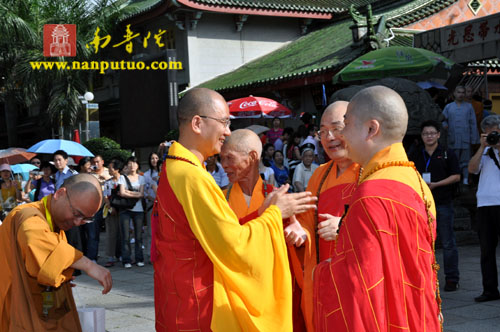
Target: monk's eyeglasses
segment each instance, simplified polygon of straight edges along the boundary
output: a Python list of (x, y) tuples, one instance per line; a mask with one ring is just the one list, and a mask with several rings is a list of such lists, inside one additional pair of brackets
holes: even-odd
[(325, 138), (329, 136), (330, 134), (333, 137), (340, 135), (340, 134), (344, 127), (342, 127), (338, 126), (340, 127), (335, 127), (331, 129), (327, 129), (325, 128), (318, 131), (317, 133), (320, 138)]
[(216, 118), (208, 116), (203, 115), (199, 115), (200, 118), (202, 118), (214, 120), (222, 124), (226, 127), (229, 127), (231, 123), (231, 120), (228, 118)]
[(94, 221), (93, 218), (94, 217), (87, 217), (82, 214), (82, 213), (75, 209), (71, 203), (69, 193), (67, 189), (66, 192), (66, 193), (68, 200), (69, 205), (72, 211), (73, 216), (76, 220), (85, 222), (86, 223), (90, 223)]

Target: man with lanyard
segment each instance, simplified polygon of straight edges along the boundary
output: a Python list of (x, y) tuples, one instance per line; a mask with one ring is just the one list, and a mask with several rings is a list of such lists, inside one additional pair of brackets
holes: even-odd
[(436, 211), (437, 231), (441, 239), (443, 250), (444, 270), (446, 283), (444, 289), (446, 291), (454, 291), (458, 289), (459, 276), (458, 261), (458, 252), (453, 225), (454, 225), (453, 195), (455, 190), (454, 183), (460, 182), (460, 170), (457, 157), (451, 149), (446, 149), (438, 143), (440, 136), (440, 126), (438, 122), (430, 120), (424, 122), (421, 126), (421, 135), (424, 146), (421, 150), (416, 149), (409, 157), (415, 164), (423, 179), (428, 185), (432, 192), (436, 205)]
[(93, 176), (83, 174), (68, 178), (55, 193), (45, 197), (40, 201), (15, 207), (0, 227), (0, 262), (2, 269), (0, 276), (0, 331), (82, 331), (71, 290), (71, 284), (73, 269), (81, 269), (103, 286), (103, 294), (108, 293), (112, 286), (112, 278), (108, 270), (92, 262), (79, 251), (67, 243), (64, 231), (88, 222), (92, 222), (92, 217), (98, 210), (102, 201), (102, 194), (99, 184)]
[(499, 154), (500, 146), (500, 115), (490, 115), (483, 119), (481, 123), (482, 134), (480, 147), (469, 163), (469, 171), (475, 174), (480, 173), (477, 195), (477, 211), (478, 231), (480, 243), (481, 255), (481, 268), (483, 288), (483, 294), (475, 298), (475, 302), (482, 302), (500, 299), (500, 295), (498, 289), (498, 280), (496, 256), (496, 251), (500, 230), (500, 197), (499, 193), (500, 183), (500, 158)]
[[(225, 141), (220, 154), (222, 166), (228, 177), (230, 183), (224, 194), (231, 208), (235, 213), (241, 225), (261, 215), (265, 208), (263, 204), (268, 195), (273, 192), (274, 187), (261, 178), (259, 171), (259, 163), (262, 152), (262, 145), (258, 136), (250, 130), (244, 129), (240, 129), (233, 132)], [(289, 252), (293, 250), (293, 245), (300, 247), (304, 242), (307, 235), (294, 217), (289, 221), (285, 221), (285, 237), (288, 244)], [(299, 331), (306, 330), (300, 308), (301, 293), (296, 284), (297, 279), (292, 270), (293, 308), (293, 331)], [(299, 278), (302, 279), (302, 270), (298, 269)], [(296, 257), (288, 256), (291, 260)], [(297, 266), (300, 264), (293, 264)]]

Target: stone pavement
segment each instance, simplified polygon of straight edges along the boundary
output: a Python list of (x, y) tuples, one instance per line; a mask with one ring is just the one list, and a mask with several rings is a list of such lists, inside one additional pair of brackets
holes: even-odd
[[(149, 263), (143, 268), (135, 266), (127, 270), (118, 265), (110, 269), (113, 277), (113, 288), (109, 294), (105, 295), (101, 294), (102, 287), (95, 281), (84, 274), (76, 279), (75, 298), (77, 306), (102, 307), (106, 308), (106, 330), (111, 332), (154, 331), (153, 267)], [(500, 300), (479, 304), (474, 302), (474, 297), (480, 295), (482, 291), (479, 257), (480, 253), (478, 244), (459, 247), (460, 271), (461, 275), (460, 288), (455, 292), (441, 292), (446, 332), (479, 332), (500, 331)], [(442, 251), (437, 249), (438, 261), (442, 267)], [(439, 275), (442, 290), (444, 283), (443, 271), (440, 270)], [(497, 253), (497, 257), (500, 258), (500, 249)], [(500, 259), (496, 260), (500, 263)]]

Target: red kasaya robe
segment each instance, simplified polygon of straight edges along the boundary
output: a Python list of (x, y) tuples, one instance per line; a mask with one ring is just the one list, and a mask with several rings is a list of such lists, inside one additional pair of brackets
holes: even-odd
[(399, 331), (432, 332), (440, 331), (439, 312), (436, 296), (436, 276), (432, 266), (435, 262), (432, 242), (435, 237), (435, 221), (429, 224), (425, 206), (422, 196), (422, 187), (429, 205), (430, 215), (435, 216), (435, 208), (431, 192), (418, 173), (412, 167), (394, 166), (381, 169), (363, 179), (363, 174), (370, 174), (371, 170), (385, 162), (408, 160), (402, 144), (396, 143), (378, 152), (369, 162), (361, 175), (362, 181), (353, 195), (347, 214), (342, 222), (334, 254), (330, 261), (324, 261), (317, 266), (314, 276), (315, 318), (315, 326), (318, 331)]
[(156, 257), (154, 264), (156, 331), (281, 331), (292, 331), (292, 299), (291, 280), (280, 210), (273, 204), (259, 217), (241, 225), (213, 178), (205, 169), (195, 155), (176, 141), (168, 151), (172, 159), (166, 160), (157, 193), (157, 203), (158, 219), (155, 226), (154, 247)]
[[(335, 246), (335, 241), (325, 241), (317, 236), (317, 224), (314, 211), (311, 210), (297, 216), (299, 221), (308, 234), (308, 239), (303, 247), (299, 248), (295, 248), (294, 252), (290, 255), (290, 261), (294, 266), (294, 270), (299, 269), (303, 271), (303, 281), (298, 278), (300, 288), (302, 289), (302, 311), (306, 322), (307, 330), (310, 332), (314, 331), (313, 322), (313, 289), (312, 272), (318, 262), (317, 253), (317, 245), (316, 241), (319, 240), (319, 247), (320, 261), (332, 257)], [(337, 177), (337, 166), (334, 161), (330, 161), (317, 168), (311, 177), (308, 184), (307, 190), (316, 196), (321, 182), (326, 175), (318, 197), (318, 215), (326, 213), (339, 217), (343, 215), (345, 205), (349, 203), (352, 194), (356, 188), (359, 172), (359, 165), (354, 163), (349, 166), (341, 175)], [(295, 266), (297, 262), (301, 262), (299, 266)]]

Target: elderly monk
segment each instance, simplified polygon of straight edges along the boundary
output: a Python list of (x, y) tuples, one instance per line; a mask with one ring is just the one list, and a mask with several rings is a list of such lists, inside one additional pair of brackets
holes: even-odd
[[(226, 139), (221, 151), (221, 162), (231, 184), (224, 192), (224, 194), (230, 206), (242, 224), (259, 216), (266, 207), (263, 204), (266, 197), (275, 190), (272, 185), (261, 179), (259, 172), (259, 164), (262, 151), (262, 145), (258, 136), (252, 131), (245, 129), (242, 129), (232, 132), (231, 136)], [(287, 242), (289, 245), (289, 250), (293, 250), (293, 245), (300, 246), (304, 243), (306, 234), (295, 218), (292, 223), (286, 222), (285, 234)], [(293, 330), (298, 331), (303, 330), (304, 321), (301, 315), (300, 306), (300, 290), (296, 287), (296, 278), (292, 272), (293, 302)], [(302, 270), (299, 270), (300, 276), (302, 280)], [(294, 265), (299, 266), (299, 261)]]
[[(340, 133), (344, 126), (344, 116), (349, 102), (337, 101), (326, 108), (321, 119), (319, 134), (323, 148), (331, 160), (320, 166), (313, 174), (306, 189), (318, 197), (317, 211), (310, 210), (296, 217), (308, 234), (305, 248), (296, 249), (292, 256), (291, 262), (294, 264), (294, 270), (300, 269), (304, 271), (303, 281), (299, 278), (299, 285), (302, 290), (302, 310), (306, 323), (308, 331), (314, 331), (313, 324), (313, 289), (312, 272), (318, 261), (322, 261), (333, 256), (338, 223), (355, 189), (359, 173), (359, 165), (351, 161), (348, 157), (345, 142)], [(295, 266), (298, 261), (302, 262), (300, 266)], [(295, 255), (299, 259), (293, 259)]]
[(226, 137), (230, 135), (229, 109), (223, 97), (214, 91), (202, 88), (189, 90), (179, 103), (177, 114), (179, 125), (179, 141), (172, 144), (167, 155), (157, 194), (158, 222), (154, 239), (155, 261), (155, 306), (157, 331), (184, 331), (188, 330), (209, 331), (292, 331), (292, 300), (291, 279), (287, 256), (282, 219), (315, 207), (310, 193), (286, 194), (287, 185), (269, 195), (264, 204), (269, 207), (257, 218), (241, 225), (212, 176), (205, 170), (203, 163), (206, 158), (219, 153)]
[(407, 128), (408, 116), (404, 101), (395, 91), (380, 85), (361, 90), (351, 100), (346, 112), (342, 134), (346, 140), (349, 157), (362, 166), (358, 187), (352, 197), (350, 204), (341, 224), (332, 258), (317, 265), (314, 277), (314, 290), (317, 301), (314, 313), (316, 330), (321, 331), (440, 331), (440, 308), (437, 283), (437, 268), (434, 251), (435, 227), (435, 208), (431, 192), (412, 163), (408, 159), (401, 143)]
[(64, 231), (91, 221), (93, 216), (98, 210), (102, 201), (102, 194), (99, 183), (96, 178), (88, 174), (79, 174), (65, 180), (62, 186), (53, 194), (45, 197), (40, 201), (15, 207), (0, 227), (0, 264), (3, 270), (0, 276), (0, 331), (81, 331), (80, 323), (70, 287), (72, 278), (73, 269), (81, 269), (104, 286), (103, 294), (108, 293), (112, 286), (111, 274), (108, 270), (92, 262), (79, 251), (67, 243)]

